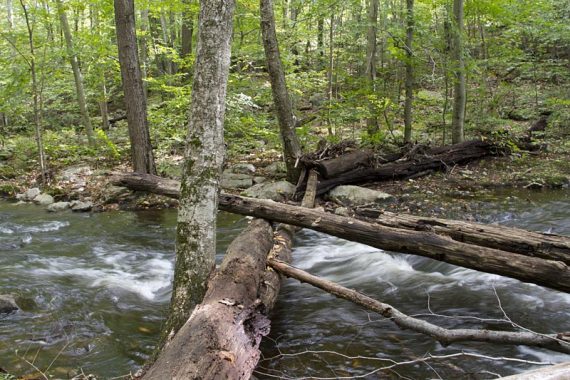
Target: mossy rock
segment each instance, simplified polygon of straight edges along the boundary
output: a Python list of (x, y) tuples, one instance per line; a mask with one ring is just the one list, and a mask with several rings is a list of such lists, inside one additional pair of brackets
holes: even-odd
[(551, 176), (546, 176), (543, 180), (546, 186), (553, 188), (559, 188), (564, 186), (570, 183), (570, 179), (567, 176), (563, 175), (553, 175)]

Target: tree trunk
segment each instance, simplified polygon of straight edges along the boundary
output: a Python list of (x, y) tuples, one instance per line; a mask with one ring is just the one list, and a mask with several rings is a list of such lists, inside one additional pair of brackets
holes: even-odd
[[(379, 0), (370, 0), (369, 4), (368, 15), (367, 45), (365, 73), (368, 90), (370, 95), (376, 95), (376, 90), (375, 84), (376, 78), (376, 62), (377, 40), (377, 25), (379, 4)], [(369, 135), (374, 135), (379, 129), (376, 113), (376, 107), (374, 103), (370, 101), (369, 108), (370, 115), (367, 119), (367, 131)]]
[(295, 128), (296, 124), (291, 101), (286, 85), (285, 74), (281, 62), (278, 43), (275, 30), (275, 23), (272, 0), (260, 0), (261, 28), (266, 59), (269, 73), (273, 96), (278, 118), (281, 136), (283, 144), (283, 153), (284, 159), (287, 169), (287, 179), (292, 183), (296, 183), (300, 174), (300, 168), (296, 166), (297, 161), (301, 154), (301, 149), (299, 140), (295, 132)]
[(412, 121), (413, 123), (412, 115), (413, 93), (414, 82), (413, 57), (413, 43), (414, 21), (414, 0), (406, 0), (406, 8), (407, 12), (406, 21), (406, 68), (405, 91), (404, 122), (405, 126), (404, 133), (404, 141), (408, 143), (412, 142)]
[(143, 90), (145, 99), (148, 99), (148, 88), (146, 80), (149, 75), (148, 43), (150, 30), (149, 11), (148, 9), (142, 9), (140, 12), (140, 24), (141, 36), (139, 36), (141, 78), (143, 82)]
[(13, 9), (12, 0), (6, 0), (6, 5), (7, 21), (8, 29), (10, 30), (12, 29), (14, 25), (13, 14)]
[(205, 293), (207, 279), (215, 263), (215, 237), (218, 202), (218, 185), (222, 170), (225, 153), (223, 132), (227, 83), (229, 72), (233, 12), (235, 5), (234, 1), (216, 0), (205, 0), (201, 3), (197, 49), (192, 94), (191, 113), (188, 130), (177, 227), (175, 275), (169, 316), (164, 327), (161, 345), (168, 343), (181, 326), (186, 322), (192, 310), (202, 299)]
[(452, 50), (451, 52), (454, 63), (454, 95), (452, 119), (452, 143), (459, 143), (464, 141), (464, 121), (466, 101), (466, 90), (465, 67), (464, 56), (463, 31), (463, 0), (453, 0), (453, 9), (454, 21), (452, 29)]
[(327, 79), (328, 83), (327, 88), (328, 108), (327, 113), (327, 125), (329, 137), (334, 135), (332, 127), (331, 108), (332, 110), (334, 95), (334, 23), (335, 19), (334, 17), (334, 13), (331, 13), (330, 19), (329, 32), (329, 52), (327, 72)]
[(134, 0), (114, 0), (117, 40), (121, 72), (131, 147), (131, 158), (134, 172), (155, 174), (156, 172), (151, 144), (147, 117), (146, 100), (139, 63), (135, 30)]
[(183, 2), (185, 9), (182, 15), (181, 40), (181, 58), (187, 58), (191, 54), (192, 50), (192, 42), (194, 27), (194, 15), (190, 9), (192, 5), (192, 0), (184, 0)]
[(23, 10), (28, 34), (28, 40), (30, 52), (29, 66), (31, 71), (34, 120), (35, 134), (38, 151), (38, 157), (40, 165), (42, 184), (47, 185), (47, 165), (45, 153), (43, 145), (41, 108), (40, 105), (40, 90), (38, 86), (36, 67), (35, 46), (34, 42), (33, 29), (34, 29), (29, 16), (28, 11), (23, 0), (19, 0)]
[[(566, 265), (570, 239), (563, 237), (544, 236), (526, 231), (504, 227), (504, 232), (499, 234), (504, 237), (505, 246), (501, 246), (502, 250), (465, 243), (439, 234), (447, 228), (455, 239), (462, 240), (461, 234), (453, 231), (450, 227), (442, 227), (419, 231), (407, 230), (385, 226), (375, 222), (371, 223), (352, 218), (338, 216), (301, 207), (286, 205), (275, 202), (222, 194), (219, 201), (219, 210), (261, 218), (311, 229), (349, 240), (386, 250), (413, 254), (489, 273), (493, 273), (548, 287), (570, 293), (570, 268)], [(113, 183), (137, 190), (142, 190), (177, 198), (179, 183), (173, 180), (167, 180), (159, 177), (131, 174), (118, 177)], [(487, 246), (497, 246), (495, 232), (484, 228), (480, 228), (488, 233)], [(468, 242), (477, 242), (476, 238), (470, 237)], [(516, 249), (519, 254), (506, 250)], [(541, 259), (539, 254), (552, 260)], [(508, 242), (508, 236), (512, 236), (512, 240)], [(471, 234), (465, 231), (465, 237)]]
[(260, 296), (271, 289), (265, 281), (266, 265), (267, 256), (273, 245), (273, 230), (267, 221), (256, 219), (231, 243), (222, 263), (208, 282), (207, 291), (202, 302), (195, 308), (190, 317), (169, 344), (167, 344), (143, 379), (249, 379), (259, 359), (260, 353), (258, 348), (262, 337), (268, 334), (270, 322), (267, 316), (267, 309)]
[(83, 82), (82, 74), (79, 65), (78, 58), (74, 51), (73, 42), (71, 33), (66, 13), (61, 0), (56, 0), (56, 3), (62, 29), (65, 39), (68, 57), (71, 64), (74, 76), (77, 97), (78, 103), (82, 117), (82, 121), (88, 138), (89, 143), (92, 147), (95, 143), (93, 130), (88, 112), (86, 99)]

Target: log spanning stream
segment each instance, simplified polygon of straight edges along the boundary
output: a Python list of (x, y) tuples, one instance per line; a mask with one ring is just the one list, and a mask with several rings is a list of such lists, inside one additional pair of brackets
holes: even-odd
[[(23, 310), (9, 315), (0, 315), (0, 367), (18, 374), (35, 372), (31, 365), (65, 379), (77, 367), (105, 379), (127, 374), (137, 369), (151, 352), (167, 310), (173, 266), (175, 211), (115, 212), (96, 214), (46, 214), (38, 207), (1, 202), (0, 207), (0, 294), (16, 294)], [(433, 313), (489, 318), (504, 318), (497, 300), (498, 294), (503, 309), (514, 322), (543, 333), (570, 331), (570, 295), (512, 279), (473, 271), (420, 257), (386, 252), (304, 229), (296, 237), (293, 265), (391, 304), (409, 314), (428, 314), (428, 298)], [(444, 347), (428, 337), (398, 328), (393, 324), (350, 303), (293, 280), (287, 280), (272, 315), (272, 332), (262, 345), (265, 359), (261, 361), (255, 376), (261, 379), (312, 376), (336, 378), (364, 375), (388, 363), (321, 353), (303, 353), (307, 351), (333, 351), (353, 357), (357, 355), (403, 361), (427, 354), (442, 355), (462, 351), (497, 356), (508, 356), (535, 361), (570, 362), (570, 356), (540, 349), (472, 343)], [(570, 192), (566, 191), (544, 193), (519, 193), (487, 200), (479, 216), (483, 222), (493, 222), (538, 231), (570, 235)], [(411, 378), (457, 378), (456, 366), (483, 379), (520, 372), (531, 367), (527, 364), (461, 358), (444, 362), (403, 366), (394, 369), (399, 375)], [(229, 243), (248, 222), (244, 217), (219, 213), (218, 248), (220, 258)], [(477, 320), (444, 319), (444, 327), (495, 328), (498, 322)]]

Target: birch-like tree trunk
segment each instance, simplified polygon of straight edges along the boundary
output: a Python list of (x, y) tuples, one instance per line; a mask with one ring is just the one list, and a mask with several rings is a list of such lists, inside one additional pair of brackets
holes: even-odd
[(451, 53), (454, 64), (454, 95), (452, 117), (452, 143), (459, 143), (464, 141), (464, 121), (466, 101), (466, 90), (465, 67), (464, 56), (463, 31), (463, 0), (453, 0), (453, 14), (454, 20), (452, 30), (452, 36)]
[[(368, 12), (367, 44), (366, 63), (365, 74), (368, 87), (370, 94), (374, 94), (376, 89), (375, 87), (376, 75), (376, 62), (377, 40), (377, 24), (379, 4), (379, 0), (370, 0)], [(375, 112), (375, 106), (371, 103), (369, 107), (371, 115), (367, 119), (367, 132), (371, 135), (378, 131), (378, 121)]]
[(234, 1), (220, 0), (203, 0), (201, 4), (196, 59), (193, 83), (191, 111), (185, 156), (185, 163), (181, 185), (181, 193), (178, 217), (176, 243), (176, 259), (174, 280), (170, 311), (159, 347), (166, 345), (178, 330), (187, 320), (192, 310), (203, 298), (208, 277), (215, 264), (216, 242), (216, 219), (218, 203), (218, 185), (222, 170), (225, 152), (223, 134), (226, 91), (229, 72), (233, 12), (235, 7)]
[(276, 107), (283, 147), (284, 160), (287, 168), (287, 179), (291, 182), (295, 184), (300, 174), (300, 167), (296, 167), (297, 160), (301, 155), (301, 149), (299, 139), (295, 132), (296, 124), (291, 101), (287, 88), (284, 71), (282, 66), (277, 38), (275, 28), (275, 21), (272, 0), (260, 0), (261, 28), (265, 53), (270, 79), (275, 107)]
[(406, 67), (405, 90), (404, 121), (405, 126), (404, 131), (404, 141), (407, 143), (412, 141), (412, 114), (413, 92), (414, 81), (413, 58), (413, 46), (414, 20), (414, 0), (406, 0), (406, 9), (407, 13), (406, 18)]
[(135, 172), (155, 174), (156, 172), (150, 138), (147, 116), (146, 102), (138, 56), (135, 28), (135, 13), (133, 0), (114, 0), (117, 41), (122, 80), (131, 148), (131, 155), (132, 165)]
[(86, 132), (90, 146), (95, 144), (95, 143), (92, 125), (89, 116), (83, 82), (83, 79), (77, 55), (74, 50), (73, 40), (66, 13), (61, 0), (56, 0), (56, 4), (61, 26), (65, 41), (68, 58), (70, 62), (74, 76), (77, 99), (82, 118), (82, 122)]

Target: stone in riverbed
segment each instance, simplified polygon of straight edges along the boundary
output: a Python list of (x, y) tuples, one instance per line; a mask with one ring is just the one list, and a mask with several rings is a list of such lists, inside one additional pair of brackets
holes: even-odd
[(90, 211), (93, 207), (93, 203), (90, 201), (77, 201), (77, 200), (71, 202), (70, 206), (73, 212), (86, 212)]
[(16, 198), (21, 201), (31, 201), (41, 193), (40, 189), (38, 188), (31, 188), (22, 194), (17, 194)]
[(0, 295), (0, 314), (11, 313), (11, 312), (19, 310), (19, 308), (13, 296), (9, 295)]
[(56, 212), (63, 211), (69, 208), (70, 208), (70, 202), (58, 202), (50, 204), (47, 208), (46, 208), (48, 212)]
[(276, 201), (283, 201), (292, 197), (295, 191), (295, 186), (290, 183), (286, 181), (277, 181), (279, 182), (263, 183), (252, 186), (243, 192), (242, 193), (243, 196), (262, 199), (270, 199)]
[(358, 186), (347, 185), (345, 186), (338, 186), (329, 192), (328, 197), (336, 203), (347, 206), (360, 206), (370, 204), (383, 204), (391, 201), (395, 198), (390, 194)]
[(54, 199), (51, 195), (43, 193), (44, 194), (40, 194), (34, 198), (33, 197), (33, 202), (36, 204), (44, 206), (46, 206), (50, 205), (54, 203)]

